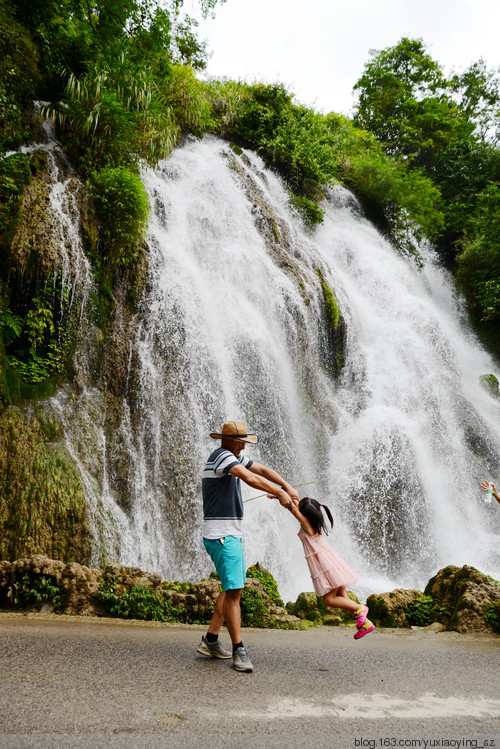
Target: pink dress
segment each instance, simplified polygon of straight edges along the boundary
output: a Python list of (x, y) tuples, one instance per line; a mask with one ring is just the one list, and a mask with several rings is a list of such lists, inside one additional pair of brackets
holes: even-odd
[(315, 592), (318, 596), (322, 596), (339, 587), (354, 584), (359, 579), (353, 571), (332, 548), (321, 533), (310, 536), (301, 528), (298, 535), (302, 542)]

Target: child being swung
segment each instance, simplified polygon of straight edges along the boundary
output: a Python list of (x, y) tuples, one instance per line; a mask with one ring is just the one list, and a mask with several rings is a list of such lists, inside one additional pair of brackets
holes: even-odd
[(359, 639), (375, 629), (373, 623), (367, 619), (368, 607), (354, 602), (347, 595), (346, 586), (357, 582), (358, 578), (353, 571), (332, 548), (324, 538), (328, 533), (322, 509), (326, 514), (333, 528), (333, 519), (329, 508), (313, 499), (306, 497), (299, 502), (295, 501), (288, 508), (301, 525), (298, 535), (302, 542), (306, 559), (316, 594), (322, 597), (327, 607), (347, 609), (354, 612), (357, 616), (355, 639)]

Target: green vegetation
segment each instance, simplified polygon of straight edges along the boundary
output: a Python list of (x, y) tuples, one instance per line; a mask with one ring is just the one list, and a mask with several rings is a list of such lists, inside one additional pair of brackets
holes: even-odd
[(256, 589), (251, 587), (245, 587), (242, 591), (240, 602), (241, 606), (241, 620), (242, 626), (249, 627), (265, 627), (269, 626), (269, 617), (266, 605), (262, 597)]
[[(424, 236), (435, 243), (444, 261), (452, 267), (467, 298), (475, 324), (495, 351), (500, 351), (500, 163), (498, 118), (500, 98), (497, 76), (480, 60), (463, 72), (446, 77), (421, 40), (402, 39), (393, 47), (373, 53), (354, 89), (359, 97), (353, 120), (335, 113), (321, 114), (296, 102), (286, 86), (226, 80), (200, 81), (195, 75), (206, 66), (207, 51), (196, 37), (196, 21), (181, 15), (183, 0), (97, 0), (90, 4), (85, 0), (0, 0), (0, 154), (35, 136), (32, 99), (49, 101), (43, 112), (51, 117), (69, 157), (90, 189), (100, 227), (93, 261), (101, 297), (98, 305), (103, 319), (112, 312), (114, 280), (126, 278), (132, 302), (149, 205), (139, 175), (140, 164), (157, 165), (186, 134), (214, 133), (230, 141), (235, 152), (244, 147), (255, 149), (287, 182), (291, 204), (311, 228), (324, 220), (321, 202), (332, 185), (343, 183), (357, 195), (365, 210), (401, 251), (422, 263), (417, 246)], [(29, 279), (18, 279), (1, 304), (6, 366), (14, 373), (14, 399), (22, 384), (34, 386), (61, 375), (71, 344), (60, 337), (68, 322), (56, 319), (56, 303), (48, 304), (41, 291), (47, 278), (33, 280), (34, 268)], [(20, 154), (0, 162), (0, 243), (7, 247), (14, 228), (22, 193), (37, 168)], [(335, 301), (322, 286), (330, 319), (335, 320)], [(200, 0), (205, 13), (211, 12), (218, 0)], [(24, 283), (23, 305), (11, 303)], [(9, 387), (3, 374), (4, 392), (9, 398)], [(2, 268), (2, 279), (7, 280), (9, 268)]]
[(56, 607), (60, 602), (60, 591), (55, 582), (50, 576), (33, 576), (31, 580), (29, 575), (25, 574), (20, 583), (14, 583), (8, 594), (10, 601), (15, 605), (23, 607), (40, 606), (45, 603), (49, 603)]
[(181, 612), (174, 608), (171, 602), (162, 596), (154, 593), (152, 589), (147, 586), (138, 586), (122, 592), (117, 592), (117, 579), (113, 575), (99, 586), (98, 599), (109, 615), (117, 618), (134, 619), (165, 622), (180, 621)]
[(294, 103), (292, 94), (282, 85), (249, 84), (217, 81), (211, 84), (209, 91), (214, 116), (213, 131), (241, 145), (255, 149), (271, 167), (275, 168), (286, 180), (290, 188), (290, 200), (310, 226), (323, 221), (323, 211), (318, 204), (332, 184), (342, 182), (355, 191), (371, 216), (397, 239), (406, 239), (406, 248), (415, 251), (409, 235), (411, 230), (415, 236), (435, 236), (442, 222), (439, 206), (439, 192), (428, 178), (419, 173), (410, 173), (403, 164), (386, 155), (382, 146), (373, 135), (356, 127), (345, 117), (332, 113), (324, 115)]
[(464, 72), (446, 78), (440, 66), (426, 51), (422, 41), (403, 38), (396, 46), (374, 53), (354, 89), (360, 94), (353, 123), (373, 133), (386, 152), (408, 171), (430, 180), (441, 196), (440, 211), (434, 235), (427, 235), (437, 241), (437, 248), (443, 259), (455, 270), (458, 281), (468, 300), (473, 320), (485, 339), (496, 352), (500, 353), (500, 151), (498, 147), (500, 136), (500, 90), (497, 72), (487, 70), (484, 61), (475, 62)]
[(409, 625), (420, 626), (422, 627), (427, 626), (436, 621), (440, 621), (445, 620), (451, 616), (450, 612), (439, 604), (435, 599), (428, 595), (424, 595), (407, 606), (406, 619)]
[(283, 601), (279, 593), (277, 583), (273, 576), (266, 570), (259, 566), (255, 565), (247, 569), (246, 576), (250, 578), (255, 579), (262, 583), (264, 591), (269, 597), (273, 603), (277, 606), (283, 607), (284, 605)]
[(105, 259), (110, 260), (114, 267), (127, 268), (137, 262), (140, 256), (141, 240), (146, 230), (149, 208), (147, 195), (140, 178), (127, 167), (106, 167), (95, 175), (93, 192), (97, 210), (101, 222), (102, 230), (101, 235), (107, 255)]
[(317, 273), (321, 283), (325, 303), (330, 324), (334, 331), (336, 330), (339, 322), (340, 314), (337, 301), (333, 292), (326, 282), (320, 269), (318, 267)]
[(484, 616), (485, 621), (492, 627), (494, 631), (500, 633), (500, 606), (498, 602), (496, 604), (492, 604), (485, 613)]
[(66, 562), (75, 561), (85, 564), (90, 560), (93, 535), (90, 525), (89, 513), (79, 472), (65, 447), (60, 444), (61, 426), (45, 414), (42, 407), (37, 407), (30, 415), (26, 414), (17, 408), (4, 409), (0, 414), (0, 463), (3, 467), (0, 477), (0, 559), (20, 559), (36, 554), (43, 553)]

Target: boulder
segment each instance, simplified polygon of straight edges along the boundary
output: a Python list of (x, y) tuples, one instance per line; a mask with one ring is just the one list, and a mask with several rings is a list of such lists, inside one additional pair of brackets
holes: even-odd
[(370, 610), (369, 617), (377, 626), (388, 627), (402, 627), (407, 628), (411, 626), (410, 622), (407, 618), (408, 611), (410, 606), (423, 596), (423, 592), (415, 589), (396, 589), (391, 592), (370, 595), (367, 600), (367, 604)]
[(433, 624), (435, 632), (443, 629), (461, 632), (500, 632), (500, 583), (470, 566), (457, 567), (450, 566), (440, 570), (427, 584), (424, 591), (409, 589), (397, 589), (391, 592), (371, 595), (367, 600), (370, 611), (369, 616), (377, 626), (388, 627), (405, 627), (416, 626), (428, 628)]
[(468, 566), (458, 567), (450, 566), (440, 570), (428, 583), (425, 589), (425, 594), (438, 601), (441, 606), (450, 613), (446, 622), (447, 629), (462, 632), (474, 632), (479, 631), (492, 632), (500, 632), (500, 583), (494, 580), (473, 567)]
[(497, 398), (500, 396), (499, 387), (499, 382), (496, 376), (492, 374), (485, 374), (480, 377), (480, 382), (483, 388), (489, 392), (493, 397)]
[[(325, 604), (321, 596), (317, 596), (315, 592), (301, 592), (298, 597), (295, 604), (289, 602), (286, 607), (289, 614), (294, 615), (300, 619), (327, 625), (331, 626), (350, 625), (354, 623), (356, 617), (352, 611), (344, 609), (329, 607)], [(358, 599), (352, 592), (348, 591), (347, 596), (356, 603), (360, 603)]]

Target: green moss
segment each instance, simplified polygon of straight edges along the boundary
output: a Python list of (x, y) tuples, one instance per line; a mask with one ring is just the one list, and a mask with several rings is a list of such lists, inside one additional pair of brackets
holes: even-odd
[(233, 142), (231, 142), (230, 145), (231, 150), (237, 155), (241, 155), (243, 152), (242, 148)]
[(334, 331), (336, 332), (340, 317), (340, 311), (338, 305), (338, 303), (332, 290), (326, 282), (321, 271), (318, 267), (316, 271), (320, 280), (329, 321)]
[(283, 608), (284, 604), (283, 601), (279, 593), (276, 581), (269, 572), (260, 566), (254, 565), (246, 570), (246, 577), (259, 580), (262, 584), (264, 590), (274, 604)]
[(272, 222), (272, 226), (273, 232), (275, 239), (276, 242), (279, 243), (281, 237), (280, 236), (280, 232), (277, 224), (275, 220), (273, 218)]
[(31, 175), (28, 157), (24, 154), (18, 153), (7, 157), (0, 162), (0, 241), (5, 239), (11, 232), (9, 230), (13, 221), (17, 218), (19, 201), (24, 188), (29, 181)]
[(242, 626), (249, 627), (267, 627), (269, 622), (269, 616), (266, 605), (262, 597), (255, 588), (249, 587), (245, 587), (242, 591), (240, 602), (241, 608), (241, 620)]
[(499, 382), (495, 375), (491, 374), (485, 374), (480, 377), (480, 381), (483, 386), (489, 393), (495, 397), (499, 397)]
[(29, 417), (15, 407), (9, 407), (0, 414), (0, 558), (10, 560), (31, 556), (35, 553), (44, 553), (53, 557), (54, 549), (58, 549), (58, 557), (64, 561), (77, 561), (86, 565), (90, 559), (93, 535), (90, 528), (87, 505), (79, 473), (65, 447), (56, 440), (61, 427), (41, 410)]

